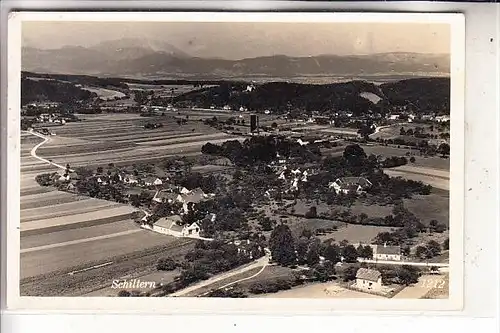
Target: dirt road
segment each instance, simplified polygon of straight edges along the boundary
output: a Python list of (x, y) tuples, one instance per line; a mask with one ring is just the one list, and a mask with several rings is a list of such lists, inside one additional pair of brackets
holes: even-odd
[(449, 185), (450, 181), (449, 176), (449, 171), (421, 167), (409, 166), (406, 165), (402, 166), (388, 169), (384, 169), (384, 173), (392, 177), (400, 177), (416, 181), (421, 181), (426, 184), (430, 185), (436, 188), (444, 190), (449, 191)]
[(250, 264), (233, 270), (225, 273), (220, 274), (209, 279), (196, 284), (176, 292), (169, 295), (171, 297), (185, 296), (185, 295), (194, 291), (198, 289), (203, 288), (215, 283), (226, 279), (231, 277), (253, 269), (257, 267), (263, 267), (259, 272), (252, 276), (232, 282), (229, 284), (217, 289), (221, 289), (240, 282), (254, 277), (261, 273), (269, 263), (270, 256), (266, 255)]

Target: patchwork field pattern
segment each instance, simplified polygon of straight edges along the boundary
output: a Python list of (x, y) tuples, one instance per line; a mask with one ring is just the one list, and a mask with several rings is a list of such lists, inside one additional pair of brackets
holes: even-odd
[[(87, 276), (101, 279), (103, 274), (112, 274), (114, 265), (123, 274), (128, 273), (127, 259), (115, 262), (119, 256), (149, 255), (150, 249), (167, 246), (181, 248), (186, 245), (172, 237), (149, 232), (141, 229), (130, 219), (130, 215), (135, 209), (130, 206), (59, 191), (53, 188), (40, 186), (34, 178), (39, 174), (58, 171), (56, 167), (32, 156), (32, 150), (42, 139), (24, 132), (21, 139), (20, 241), (21, 247), (21, 295), (47, 295), (48, 290), (43, 290), (42, 285), (52, 288), (66, 288), (70, 290), (69, 284), (84, 280), (67, 276), (70, 272), (110, 263), (110, 268), (98, 268), (98, 272)], [(83, 166), (131, 164), (140, 161), (151, 161), (171, 156), (199, 154), (201, 146), (207, 142), (220, 142), (234, 138), (224, 133), (219, 133), (198, 121), (178, 126), (173, 115), (154, 119), (124, 114), (112, 115), (79, 115), (84, 120), (51, 129), (56, 135), (36, 150), (36, 155), (61, 165), (70, 164), (72, 168)], [(164, 127), (154, 130), (147, 130), (142, 126), (149, 121), (163, 122)]]
[[(137, 115), (117, 114), (110, 114), (97, 116), (81, 116), (85, 121), (74, 123), (70, 123), (53, 130), (56, 134), (48, 143), (39, 148), (37, 152), (39, 156), (49, 159), (56, 163), (64, 165), (68, 163), (73, 167), (113, 163), (117, 165), (124, 164), (131, 164), (137, 161), (151, 161), (171, 156), (199, 154), (201, 146), (208, 142), (220, 143), (230, 139), (243, 139), (238, 137), (219, 132), (197, 121), (190, 121), (186, 124), (178, 125), (173, 114), (156, 117), (141, 117)], [(151, 130), (142, 128), (146, 122), (161, 122), (163, 127)]]

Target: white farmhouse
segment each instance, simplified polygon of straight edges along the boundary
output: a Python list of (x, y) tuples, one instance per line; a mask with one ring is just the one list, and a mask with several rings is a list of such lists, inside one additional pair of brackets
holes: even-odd
[(146, 224), (142, 224), (142, 228), (151, 230), (155, 232), (180, 238), (184, 237), (189, 238), (195, 238), (200, 239), (211, 240), (200, 236), (201, 230), (200, 225), (196, 222), (190, 224), (180, 225), (182, 222), (182, 218), (178, 215), (174, 215), (166, 218), (162, 218), (153, 224), (152, 227)]
[(302, 146), (309, 144), (309, 142), (307, 141), (303, 141), (303, 140), (299, 138), (297, 141), (297, 143), (298, 143)]
[(148, 177), (144, 179), (144, 185), (147, 186), (151, 186), (156, 185), (154, 186), (162, 185), (162, 180), (156, 177)]
[(368, 188), (372, 186), (371, 182), (365, 178), (361, 177), (345, 177), (343, 178), (339, 178), (334, 182), (329, 183), (329, 187), (334, 189), (337, 194), (343, 193), (344, 194), (352, 193), (353, 192), (359, 194)]
[(170, 192), (162, 191), (156, 191), (156, 192), (152, 200), (153, 201), (157, 203), (171, 203), (175, 201), (178, 195), (174, 193)]
[(386, 244), (382, 245), (376, 245), (374, 249), (374, 253), (373, 256), (375, 260), (401, 261), (401, 250), (399, 246), (388, 246)]
[(364, 268), (359, 268), (356, 274), (356, 283), (355, 285), (357, 289), (368, 291), (373, 291), (377, 292), (382, 290), (382, 276), (380, 272), (376, 270)]
[(137, 184), (138, 182), (137, 178), (133, 175), (125, 175), (123, 178), (123, 182), (129, 184)]
[(97, 183), (99, 183), (101, 185), (107, 185), (108, 183), (108, 177), (103, 176), (101, 177), (97, 177)]
[(182, 194), (188, 194), (192, 192), (185, 187), (182, 187), (179, 192)]
[(439, 123), (444, 122), (448, 122), (450, 121), (450, 117), (448, 116), (436, 116), (434, 120)]
[(198, 204), (198, 203), (207, 199), (214, 196), (211, 194), (205, 194), (201, 188), (198, 188), (193, 190), (186, 194), (179, 194), (177, 197), (177, 201), (183, 204), (183, 209), (184, 213), (188, 213), (189, 209), (189, 204)]

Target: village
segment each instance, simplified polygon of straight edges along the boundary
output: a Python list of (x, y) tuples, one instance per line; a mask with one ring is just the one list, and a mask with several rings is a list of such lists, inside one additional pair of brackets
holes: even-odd
[[(294, 138), (252, 135), (244, 146), (235, 141), (215, 149), (216, 145), (208, 143), (202, 147), (205, 167), (211, 167), (213, 171), (207, 175), (196, 172), (201, 157), (170, 159), (157, 163), (136, 163), (132, 166), (118, 166), (113, 163), (93, 168), (66, 166), (65, 170), (37, 176), (37, 182), (43, 186), (55, 186), (58, 190), (127, 204), (139, 209), (132, 215), (139, 228), (152, 232), (173, 237), (228, 244), (236, 247), (239, 253), (249, 254), (246, 260), (257, 260), (267, 253), (272, 263), (279, 264), (280, 260), (273, 257), (273, 251), (264, 239), (270, 239), (277, 225), (298, 228), (304, 233), (308, 224), (301, 226), (292, 224), (295, 213), (289, 208), (305, 197), (316, 198), (317, 203), (326, 195), (339, 202), (352, 202), (368, 195), (374, 186), (368, 178), (361, 176), (349, 176), (358, 166), (347, 172), (329, 176), (322, 158), (314, 157), (314, 151), (325, 142), (311, 143)], [(360, 267), (349, 279), (353, 283), (344, 286), (352, 290), (392, 297), (399, 283), (406, 284), (407, 280), (392, 282), (390, 287), (382, 283), (381, 272), (375, 267), (381, 263), (410, 263), (435, 256), (428, 247), (410, 250), (399, 245), (388, 245), (392, 240), (376, 235), (375, 241), (349, 243), (346, 239), (340, 245), (322, 245), (323, 250), (315, 249), (316, 257), (304, 272), (318, 271), (318, 266), (327, 267), (332, 263), (336, 264), (321, 279), (335, 279), (335, 268), (343, 270), (357, 262), (372, 268)], [(323, 218), (331, 227), (311, 229), (310, 247), (316, 236), (327, 235), (339, 227), (338, 219), (352, 222), (357, 216), (345, 215), (346, 211), (329, 214), (319, 213), (314, 205), (303, 215), (305, 219)], [(276, 153), (267, 156), (256, 155), (257, 164), (242, 164), (231, 152), (267, 146)], [(349, 164), (349, 152), (369, 168), (376, 168), (384, 159), (367, 160), (359, 145), (346, 142), (339, 144)], [(248, 197), (238, 199), (248, 202), (240, 207), (237, 219), (226, 211), (221, 203), (227, 200), (235, 201), (241, 195)], [(427, 269), (430, 275), (447, 264), (435, 266), (424, 262), (416, 265)], [(260, 181), (261, 185), (243, 195), (240, 189)], [(304, 262), (298, 249), (294, 249), (296, 262), (286, 263), (293, 266)], [(313, 281), (319, 278), (301, 273), (296, 281)], [(337, 254), (326, 259), (325, 255), (331, 246), (336, 248)], [(409, 270), (413, 277), (410, 281), (417, 282), (420, 269)], [(322, 188), (329, 193), (313, 194), (310, 190)], [(272, 222), (276, 214), (287, 218)], [(246, 159), (256, 152), (244, 154)], [(366, 216), (366, 221), (361, 223), (368, 223), (372, 217)], [(258, 126), (258, 119), (249, 122)], [(260, 170), (261, 176), (254, 174)]]
[[(82, 295), (131, 296), (161, 296), (258, 297), (296, 293), (323, 285), (334, 287), (339, 298), (357, 294), (381, 297), (446, 297), (447, 287), (419, 286), (426, 280), (446, 281), (449, 252), (449, 111), (447, 99), (420, 95), (421, 89), (445, 89), (449, 82), (441, 79), (419, 79), (388, 82), (380, 86), (360, 81), (321, 85), (278, 82), (261, 83), (221, 82), (199, 83), (137, 84), (118, 79), (64, 77), (64, 81), (33, 80), (28, 72), (22, 83), (55, 92), (54, 102), (38, 101), (40, 95), (26, 96), (21, 123), (24, 137), (23, 158), (25, 177), (22, 231), (26, 257), (44, 257), (58, 248), (44, 250), (36, 236), (50, 241), (50, 235), (78, 230), (82, 238), (75, 246), (86, 250), (86, 238), (99, 240), (104, 250), (74, 261), (68, 258), (50, 266), (31, 266), (27, 260), (22, 290), (57, 294), (73, 281), (60, 274), (41, 280), (52, 271), (63, 268), (70, 273), (89, 277), (72, 292)], [(155, 281), (155, 290), (112, 290), (105, 286), (93, 291), (91, 281), (116, 280), (116, 274)], [(87, 271), (89, 262), (97, 262), (98, 272)], [(289, 102), (283, 104), (275, 90), (287, 95)], [(296, 88), (317, 96), (297, 95)], [(68, 91), (80, 98), (68, 99), (68, 94), (57, 91)], [(44, 288), (36, 286), (34, 281), (48, 285)], [(60, 90), (48, 89), (55, 84)], [(405, 99), (396, 92), (403, 91)]]

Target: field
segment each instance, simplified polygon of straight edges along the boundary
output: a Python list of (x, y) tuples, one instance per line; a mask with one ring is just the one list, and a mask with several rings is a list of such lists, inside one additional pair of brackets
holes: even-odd
[[(32, 156), (31, 149), (43, 140), (23, 132), (21, 143), (21, 295), (114, 295), (116, 291), (109, 288), (113, 279), (138, 277), (142, 280), (150, 279), (158, 283), (171, 281), (171, 273), (156, 272), (154, 265), (167, 248), (170, 255), (177, 254), (181, 256), (191, 247), (193, 243), (139, 229), (130, 218), (130, 214), (134, 209), (126, 205), (81, 196), (39, 186), (35, 180), (36, 174), (59, 171), (55, 167)], [(157, 161), (166, 157), (200, 155), (200, 147), (207, 142), (220, 143), (230, 139), (243, 140), (245, 137), (226, 134), (203, 124), (200, 119), (210, 118), (214, 115), (223, 119), (231, 117), (234, 113), (218, 111), (189, 110), (189, 121), (181, 126), (177, 122), (178, 117), (186, 118), (186, 110), (154, 117), (143, 117), (133, 114), (78, 115), (82, 122), (68, 123), (52, 130), (57, 134), (35, 151), (37, 155), (62, 165), (70, 164), (72, 168), (80, 166), (130, 165), (145, 161)], [(287, 221), (295, 235), (306, 229), (338, 227), (337, 231), (319, 237), (340, 240), (346, 239), (353, 243), (368, 242), (380, 232), (391, 228), (352, 225), (321, 219), (310, 219), (288, 216)], [(425, 197), (418, 197), (405, 201), (405, 205), (425, 222), (432, 219), (447, 223), (447, 194), (438, 193)], [(417, 164), (388, 170), (405, 176), (445, 184), (449, 173), (446, 168), (426, 168), (418, 163), (421, 158), (417, 157)], [(354, 214), (365, 213), (370, 216), (386, 216), (393, 207), (356, 204), (351, 209)], [(366, 146), (365, 151), (386, 155), (405, 155), (407, 150), (388, 147)], [(289, 275), (290, 271), (281, 271), (273, 266), (267, 268), (256, 280)], [(228, 167), (209, 165), (198, 165), (192, 170), (205, 173), (223, 170)], [(298, 202), (295, 213), (304, 213), (315, 202)], [(161, 122), (163, 127), (152, 130), (143, 127), (146, 122)], [(329, 211), (333, 208), (318, 204), (318, 213)], [(271, 122), (275, 117), (263, 115), (261, 122)], [(355, 292), (346, 290), (341, 292), (357, 297)], [(232, 282), (228, 279), (216, 285)], [(425, 211), (426, 217), (418, 215)]]
[[(174, 278), (180, 274), (180, 271), (178, 269), (171, 271), (159, 271), (153, 272), (144, 276), (136, 277), (136, 279), (145, 282), (154, 282), (156, 287), (169, 283), (174, 281)], [(83, 296), (105, 297), (109, 297), (116, 296), (120, 289), (115, 289), (108, 285), (107, 287), (93, 291)], [(143, 292), (151, 291), (151, 288), (135, 288), (137, 289), (128, 288), (127, 291), (135, 290)], [(127, 281), (131, 279), (130, 277), (126, 277)]]
[[(142, 83), (126, 83), (131, 91), (138, 90), (151, 90), (157, 93), (161, 92), (166, 96), (170, 96), (173, 88), (173, 96), (177, 96), (191, 91), (200, 89), (201, 88), (196, 88), (192, 85), (175, 85), (177, 84), (162, 85)], [(204, 85), (203, 88), (215, 87), (212, 85)]]
[(447, 225), (449, 224), (449, 192), (441, 191), (433, 191), (436, 193), (431, 193), (430, 195), (424, 196), (415, 195), (412, 199), (404, 199), (404, 203), (405, 207), (416, 215), (425, 224), (427, 224), (434, 219)]
[[(396, 146), (386, 146), (375, 144), (360, 144), (367, 155), (373, 154), (377, 156), (389, 157), (396, 156), (405, 156), (408, 160), (412, 157), (416, 158), (414, 163), (409, 162), (406, 167), (422, 168), (425, 170), (431, 170), (449, 172), (450, 168), (450, 162), (449, 158), (444, 158), (440, 156), (427, 157), (421, 156), (417, 149), (399, 148)], [(336, 156), (342, 156), (345, 147), (337, 147), (332, 149), (322, 149), (322, 153), (325, 155)]]
[(104, 100), (111, 100), (117, 98), (121, 98), (125, 96), (125, 94), (121, 92), (113, 90), (103, 88), (83, 87), (82, 89), (92, 92), (97, 94), (98, 97)]
[[(130, 218), (130, 213), (136, 210), (130, 206), (58, 191), (53, 188), (39, 186), (35, 180), (37, 174), (59, 171), (56, 167), (38, 159), (31, 155), (32, 148), (43, 140), (24, 132), (21, 139), (21, 273), (21, 295), (78, 295), (90, 292), (97, 286), (106, 287), (114, 279), (131, 274), (149, 274), (156, 262), (159, 249), (167, 247), (174, 252), (184, 253), (188, 247), (184, 241), (140, 229)], [(180, 126), (176, 123), (173, 115), (151, 119), (135, 115), (114, 114), (110, 115), (79, 115), (81, 122), (69, 123), (56, 129), (56, 136), (51, 136), (49, 141), (36, 150), (37, 155), (63, 165), (69, 163), (72, 167), (106, 165), (110, 163), (129, 165), (138, 161), (150, 161), (172, 156), (199, 154), (201, 146), (209, 141), (221, 142), (233, 137), (223, 133), (219, 133), (197, 121)], [(165, 126), (155, 130), (145, 130), (142, 125), (150, 121), (161, 121)], [(77, 273), (69, 276), (71, 270)]]
[(395, 228), (389, 227), (358, 225), (349, 224), (342, 227), (341, 226), (338, 230), (326, 235), (320, 236), (319, 237), (321, 240), (332, 239), (338, 242), (345, 240), (352, 244), (361, 243), (365, 244), (370, 243), (376, 237), (378, 233), (385, 232), (390, 232), (396, 229)]
[[(76, 123), (70, 123), (57, 129), (56, 136), (51, 137), (51, 141), (38, 149), (37, 154), (42, 157), (52, 160), (57, 163), (64, 165), (68, 162), (72, 167), (92, 165), (103, 165), (111, 162), (117, 165), (134, 163), (138, 161), (152, 161), (171, 156), (200, 154), (201, 146), (207, 142), (220, 143), (230, 139), (242, 139), (242, 138), (218, 132), (198, 121), (191, 121), (183, 125), (178, 125), (173, 115), (161, 117), (141, 117), (137, 115), (117, 114), (109, 115), (79, 115), (84, 121)], [(164, 127), (152, 130), (144, 129), (143, 125), (148, 122), (161, 122)]]
[(433, 187), (442, 190), (449, 191), (449, 185), (450, 181), (449, 176), (449, 172), (434, 169), (419, 167), (421, 168), (405, 165), (389, 169), (385, 169), (384, 173), (392, 177), (400, 177), (411, 180), (417, 181), (421, 181), (432, 186)]

